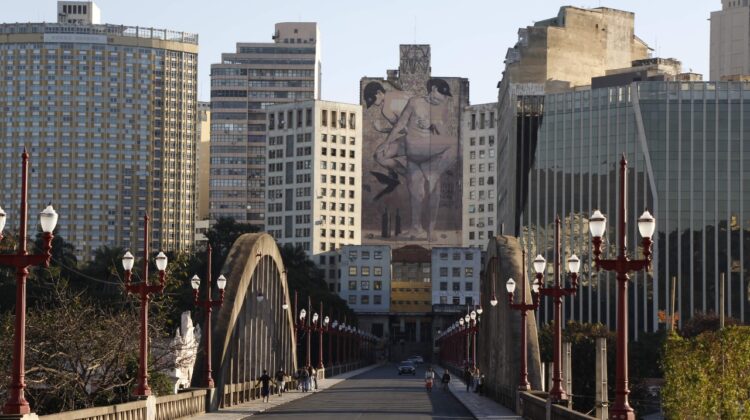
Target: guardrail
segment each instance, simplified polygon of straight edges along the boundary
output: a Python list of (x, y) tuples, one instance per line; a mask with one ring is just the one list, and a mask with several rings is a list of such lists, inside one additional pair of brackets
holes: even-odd
[[(520, 401), (521, 406), (519, 411), (524, 419), (540, 420), (547, 419), (546, 415), (547, 411), (547, 393), (539, 391), (520, 392)], [(552, 404), (550, 408), (550, 415), (549, 420), (593, 420), (595, 418), (576, 411), (563, 406)]]
[(183, 392), (178, 394), (159, 397), (156, 398), (156, 420), (174, 420), (204, 413), (206, 412), (206, 400), (207, 390), (194, 390)]

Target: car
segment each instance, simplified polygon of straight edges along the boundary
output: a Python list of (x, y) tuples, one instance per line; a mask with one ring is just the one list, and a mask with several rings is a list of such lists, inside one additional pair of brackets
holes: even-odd
[(402, 361), (398, 366), (398, 373), (399, 375), (406, 374), (412, 374), (414, 377), (416, 374), (416, 368), (414, 364), (410, 361), (406, 360), (408, 361)]
[(424, 360), (422, 356), (420, 356), (416, 355), (418, 356), (413, 356), (408, 359), (408, 360), (412, 361), (415, 365), (420, 365), (424, 363)]

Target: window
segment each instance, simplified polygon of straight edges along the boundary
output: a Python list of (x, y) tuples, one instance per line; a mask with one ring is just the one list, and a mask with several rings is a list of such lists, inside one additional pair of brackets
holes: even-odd
[(362, 251), (362, 259), (365, 260), (369, 260), (370, 258), (370, 252), (368, 251)]
[(369, 290), (370, 288), (369, 281), (363, 280), (365, 281), (361, 281), (360, 284), (361, 290)]
[(373, 254), (374, 259), (378, 260), (382, 259), (382, 251), (376, 250)]
[(323, 126), (327, 126), (328, 124), (328, 114), (327, 110), (321, 110), (321, 125)]
[(458, 261), (462, 258), (461, 257), (460, 253), (456, 252), (454, 252), (452, 256), (452, 258), (454, 261)]
[(440, 267), (440, 277), (447, 277), (448, 273), (448, 268), (446, 267)]
[(467, 296), (466, 298), (465, 296), (465, 305), (469, 306), (473, 306), (473, 298), (471, 296)]
[(356, 304), (357, 298), (356, 300), (357, 296), (355, 295), (349, 295), (348, 298), (348, 303), (351, 304)]
[(350, 266), (349, 269), (349, 275), (352, 276), (356, 276), (357, 274), (357, 267), (355, 266)]
[(440, 260), (447, 260), (448, 258), (448, 254), (446, 253), (440, 253)]
[(452, 267), (452, 277), (460, 277), (460, 267)]
[(350, 280), (348, 283), (348, 290), (357, 290), (357, 281), (355, 280)]
[(373, 267), (373, 275), (376, 276), (382, 276), (382, 267), (378, 266), (374, 266), (376, 267)]
[[(452, 304), (456, 305), (460, 305), (460, 297), (458, 296), (453, 296), (452, 299)], [(350, 300), (351, 302), (351, 299)]]
[(373, 283), (373, 290), (381, 290), (382, 288), (382, 281), (378, 280), (375, 280)]
[(468, 253), (465, 253), (465, 260), (473, 260), (473, 256), (474, 254), (470, 252), (466, 252)]
[(469, 282), (466, 282), (465, 285), (465, 291), (473, 291), (473, 283)]
[(382, 296), (380, 295), (374, 295), (373, 298), (373, 304), (378, 305), (382, 304)]
[(465, 267), (465, 277), (473, 277), (473, 268), (469, 267)]
[(370, 267), (368, 266), (363, 266), (361, 269), (361, 275), (364, 276), (369, 276), (370, 274)]
[(362, 295), (361, 298), (361, 304), (369, 304), (369, 295)]
[(349, 251), (349, 259), (353, 261), (356, 260), (357, 256), (357, 251)]
[(440, 304), (447, 304), (447, 296), (440, 296)]
[(452, 282), (452, 290), (457, 292), (460, 291), (460, 282)]
[(440, 291), (447, 291), (448, 289), (448, 282), (440, 282)]

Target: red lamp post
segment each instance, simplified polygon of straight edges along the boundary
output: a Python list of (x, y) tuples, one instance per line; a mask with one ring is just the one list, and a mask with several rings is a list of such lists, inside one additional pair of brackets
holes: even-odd
[(211, 285), (212, 281), (212, 249), (210, 245), (207, 247), (206, 298), (205, 300), (199, 300), (200, 278), (195, 274), (191, 280), (191, 286), (193, 290), (194, 298), (194, 305), (199, 308), (203, 308), (206, 315), (204, 327), (205, 333), (205, 353), (206, 357), (205, 384), (206, 388), (214, 388), (215, 384), (212, 378), (212, 371), (211, 360), (212, 356), (211, 321), (211, 315), (214, 307), (219, 307), (223, 304), (224, 298), (224, 291), (226, 284), (226, 278), (221, 274), (217, 280), (217, 285), (220, 291), (220, 296), (218, 300), (212, 299), (212, 289)]
[[(319, 346), (318, 369), (324, 369), (323, 356), (323, 332), (328, 330), (328, 326), (331, 319), (327, 316), (320, 320), (318, 313), (314, 313), (312, 319), (312, 324), (310, 327), (310, 331), (317, 331), (318, 333)], [(323, 304), (321, 300), (320, 305), (320, 311), (321, 317), (323, 312)], [(310, 349), (309, 344), (309, 334), (308, 337), (308, 353)], [(309, 355), (308, 357), (308, 364), (309, 362)]]
[(521, 295), (522, 303), (513, 304), (515, 287), (516, 287), (515, 281), (511, 278), (506, 282), (506, 288), (508, 295), (509, 305), (512, 310), (520, 311), (521, 317), (521, 333), (520, 342), (521, 346), (520, 363), (519, 383), (518, 388), (521, 391), (527, 391), (531, 388), (528, 381), (527, 360), (527, 338), (526, 323), (527, 311), (532, 311), (537, 309), (539, 302), (539, 280), (541, 276), (538, 274), (532, 286), (532, 290), (534, 293), (531, 304), (526, 303), (525, 289), (526, 285), (525, 252), (523, 252), (522, 257), (524, 262), (522, 266)]
[(606, 229), (606, 219), (599, 210), (595, 210), (589, 221), (589, 226), (592, 237), (594, 258), (597, 268), (615, 272), (617, 276), (618, 288), (617, 325), (616, 387), (614, 404), (609, 411), (611, 419), (635, 419), (635, 413), (628, 401), (628, 367), (627, 363), (628, 341), (628, 314), (627, 285), (629, 278), (629, 272), (650, 269), (652, 238), (655, 228), (655, 218), (646, 210), (638, 220), (638, 228), (642, 238), (642, 242), (644, 258), (639, 260), (632, 260), (627, 256), (626, 235), (627, 203), (626, 187), (627, 161), (623, 153), (620, 165), (618, 239), (618, 256), (614, 259), (600, 259), (601, 253), (602, 237)]
[(561, 283), (561, 264), (560, 260), (561, 252), (560, 223), (560, 218), (556, 216), (555, 227), (554, 283), (553, 287), (544, 287), (544, 283), (541, 279), (546, 269), (546, 262), (542, 256), (538, 255), (534, 262), (534, 267), (541, 284), (540, 293), (545, 296), (549, 296), (553, 298), (554, 308), (554, 317), (555, 327), (553, 345), (554, 343), (553, 356), (553, 384), (549, 394), (554, 403), (566, 402), (569, 399), (562, 383), (561, 373), (562, 333), (562, 297), (570, 295), (575, 295), (577, 290), (577, 278), (580, 265), (580, 261), (574, 253), (568, 260), (568, 268), (570, 272), (572, 283), (572, 287), (563, 287)]
[[(44, 242), (42, 254), (29, 255), (26, 247), (27, 233), (27, 223), (28, 161), (29, 155), (25, 148), (22, 154), (22, 174), (19, 235), (17, 253), (0, 255), (0, 265), (16, 268), (16, 300), (15, 313), (13, 359), (11, 381), (8, 387), (8, 399), (3, 408), (3, 413), (10, 415), (22, 415), (31, 413), (31, 408), (24, 395), (25, 381), (25, 328), (26, 306), (26, 282), (29, 273), (28, 266), (40, 266), (49, 267), (51, 257), (52, 241), (54, 237), (52, 233), (57, 223), (58, 215), (50, 204), (40, 214), (40, 223), (44, 233), (43, 238)], [(6, 214), (0, 207), (0, 241), (3, 237), (2, 232), (6, 222)]]
[(144, 215), (144, 260), (142, 281), (136, 285), (131, 284), (132, 269), (134, 264), (134, 257), (128, 250), (121, 260), (125, 271), (125, 286), (126, 292), (139, 295), (141, 301), (140, 318), (141, 323), (140, 342), (140, 362), (138, 374), (138, 384), (133, 395), (142, 396), (146, 396), (151, 395), (151, 390), (148, 383), (148, 304), (151, 298), (150, 295), (163, 292), (165, 285), (165, 271), (167, 264), (167, 257), (163, 252), (159, 252), (155, 259), (156, 265), (159, 272), (159, 285), (148, 285), (148, 273), (149, 265), (148, 261), (149, 251), (149, 243), (148, 239), (149, 225), (149, 217)]

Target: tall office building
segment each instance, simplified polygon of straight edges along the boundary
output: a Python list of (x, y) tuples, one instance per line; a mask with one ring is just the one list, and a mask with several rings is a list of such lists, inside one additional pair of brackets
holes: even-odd
[(527, 179), (534, 152), (530, 147), (536, 140), (537, 128), (541, 122), (545, 94), (573, 90), (590, 84), (592, 77), (602, 76), (610, 69), (630, 67), (633, 61), (649, 57), (649, 46), (634, 34), (634, 13), (602, 7), (590, 9), (562, 6), (556, 17), (536, 22), (531, 26), (519, 29), (517, 43), (507, 50), (502, 80), (498, 85), (498, 147), (501, 151), (498, 155), (498, 177), (504, 181), (498, 184), (497, 198), (498, 226), (504, 225), (506, 234), (520, 235), (521, 226), (518, 222), (518, 216), (528, 201), (527, 191), (528, 187)]
[(464, 110), (462, 120), (461, 141), (463, 166), (463, 217), (462, 224), (463, 246), (485, 249), (489, 238), (493, 237), (497, 231), (496, 193), (497, 167), (496, 117), (497, 103), (467, 106)]
[[(529, 175), (529, 200), (522, 212), (523, 239), (528, 255), (541, 254), (552, 260), (554, 216), (559, 214), (563, 221), (563, 258), (574, 252), (582, 259), (581, 286), (576, 297), (566, 302), (565, 317), (590, 322), (602, 322), (614, 327), (616, 303), (615, 275), (593, 269), (588, 219), (594, 208), (600, 209), (610, 220), (605, 237), (604, 258), (616, 253), (619, 161), (623, 152), (629, 161), (628, 186), (628, 248), (635, 258), (641, 255), (636, 218), (648, 207), (656, 219), (652, 273), (635, 273), (629, 287), (631, 334), (659, 329), (658, 311), (670, 309), (671, 279), (676, 278), (676, 309), (682, 324), (697, 312), (717, 312), (719, 307), (719, 280), (722, 274), (726, 277), (726, 314), (745, 322), (748, 318), (748, 287), (750, 283), (750, 256), (748, 249), (750, 224), (750, 148), (743, 144), (745, 136), (750, 136), (750, 84), (731, 82), (648, 81), (587, 91), (546, 95), (544, 122), (540, 127), (533, 166)], [(542, 309), (541, 319), (550, 319), (551, 306)]]
[(266, 230), (282, 245), (288, 244), (302, 247), (310, 258), (324, 271), (330, 288), (337, 282), (335, 251), (345, 245), (359, 245), (361, 241), (362, 142), (361, 129), (362, 119), (361, 106), (330, 101), (305, 101), (268, 107), (268, 130), (266, 188)]
[(239, 222), (262, 226), (265, 218), (266, 122), (266, 108), (272, 105), (320, 98), (320, 50), (317, 23), (293, 22), (276, 24), (272, 43), (237, 43), (236, 52), (222, 54), (222, 62), (211, 65), (211, 149), (210, 218), (230, 217)]
[(0, 153), (4, 170), (0, 173), (0, 199), (10, 218), (9, 226), (17, 226), (18, 215), (14, 207), (20, 198), (20, 154), (25, 146), (31, 155), (29, 206), (32, 213), (39, 211), (51, 201), (60, 214), (59, 234), (74, 245), (76, 254), (84, 260), (91, 258), (93, 250), (105, 245), (141, 249), (143, 238), (143, 215), (151, 215), (152, 248), (177, 251), (190, 249), (193, 241), (197, 86), (198, 35), (169, 30), (99, 23), (99, 9), (91, 2), (60, 1), (57, 7), (57, 23), (17, 23), (0, 25), (0, 109), (0, 131), (3, 135)]
[(710, 13), (710, 80), (718, 81), (723, 79), (750, 75), (750, 5), (748, 0), (722, 0), (722, 10)]
[(363, 77), (360, 82), (360, 103), (364, 106), (363, 193), (363, 242), (370, 244), (420, 244), (426, 246), (459, 246), (461, 242), (462, 178), (460, 137), (461, 115), (465, 106), (469, 105), (469, 80), (461, 77), (439, 77), (432, 74), (430, 45), (400, 45), (400, 61), (398, 70), (387, 70), (387, 78)]

